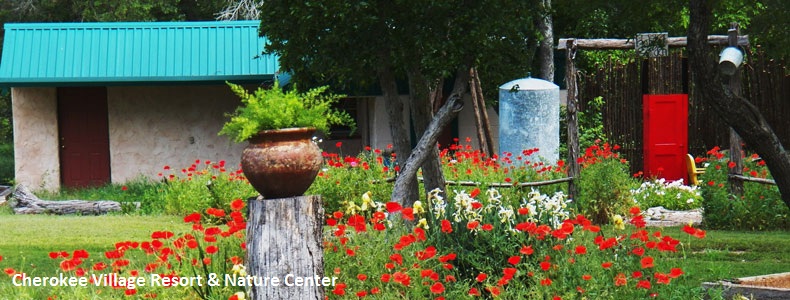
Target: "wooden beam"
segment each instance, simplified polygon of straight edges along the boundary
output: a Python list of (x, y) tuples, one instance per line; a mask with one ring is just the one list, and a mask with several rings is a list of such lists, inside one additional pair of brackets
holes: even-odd
[(746, 176), (729, 174), (728, 177), (730, 179), (734, 179), (738, 180), (745, 181), (760, 183), (765, 184), (776, 185), (776, 184), (775, 180), (761, 178), (751, 177)]
[[(557, 50), (568, 50), (567, 43), (570, 40), (575, 41), (575, 45), (577, 49), (590, 50), (588, 49), (605, 50), (628, 49), (634, 49), (635, 47), (634, 39), (585, 39), (561, 38), (557, 46)], [(727, 35), (710, 35), (708, 38), (708, 43), (714, 45), (727, 46), (729, 43)], [(668, 37), (667, 42), (669, 47), (687, 47), (687, 37)], [(748, 35), (738, 36), (738, 45), (748, 47), (749, 45), (749, 40)]]

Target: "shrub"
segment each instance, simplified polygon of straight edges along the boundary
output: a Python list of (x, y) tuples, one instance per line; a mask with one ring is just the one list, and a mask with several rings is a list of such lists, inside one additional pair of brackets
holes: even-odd
[[(790, 229), (790, 208), (783, 202), (776, 186), (744, 181), (744, 196), (736, 196), (730, 193), (730, 184), (727, 179), (728, 170), (733, 165), (717, 147), (709, 151), (707, 160), (709, 164), (701, 178), (701, 193), (704, 199), (703, 206), (703, 223), (710, 228), (736, 230), (749, 230)], [(767, 178), (771, 177), (764, 162), (756, 154), (744, 158), (744, 166), (743, 173), (752, 177)]]
[(164, 186), (161, 192), (161, 203), (152, 203), (152, 210), (160, 210), (168, 214), (183, 214), (195, 211), (200, 211), (206, 207), (229, 209), (229, 203), (235, 199), (245, 199), (258, 195), (247, 181), (240, 169), (234, 171), (228, 169), (224, 161), (214, 162), (197, 160), (190, 166), (177, 171), (169, 166), (163, 166), (164, 171), (158, 175), (164, 179)]
[(702, 203), (702, 198), (698, 186), (689, 186), (683, 185), (683, 179), (669, 182), (662, 178), (643, 182), (637, 189), (631, 190), (633, 196), (640, 207), (644, 209), (659, 206), (672, 210), (687, 210), (701, 207)]
[(305, 194), (322, 195), (325, 211), (337, 211), (345, 207), (354, 208), (348, 203), (355, 203), (354, 195), (358, 195), (359, 191), (373, 191), (373, 197), (380, 199), (389, 198), (393, 185), (386, 180), (395, 176), (395, 170), (389, 162), (395, 160), (394, 156), (385, 156), (384, 152), (378, 149), (367, 149), (358, 155), (342, 157), (337, 154), (324, 152), (325, 166), (319, 173), (315, 181)]
[(628, 208), (634, 205), (634, 200), (630, 191), (637, 186), (637, 181), (629, 175), (629, 166), (627, 161), (614, 152), (620, 147), (616, 145), (611, 146), (607, 143), (596, 141), (594, 145), (587, 148), (582, 158), (580, 176), (576, 181), (578, 185), (578, 195), (575, 199), (575, 206), (577, 213), (587, 216), (595, 223), (602, 224), (608, 223), (614, 215), (621, 215), (626, 214)]

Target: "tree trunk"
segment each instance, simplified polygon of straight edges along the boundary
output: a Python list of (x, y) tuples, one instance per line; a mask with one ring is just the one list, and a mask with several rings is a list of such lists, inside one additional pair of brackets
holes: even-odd
[[(411, 148), (410, 139), (408, 133), (408, 125), (404, 118), (405, 105), (399, 94), (396, 79), (392, 67), (386, 64), (381, 64), (379, 71), (379, 80), (386, 103), (386, 110), (390, 121), (389, 125), (393, 142), (393, 146), (396, 154), (397, 167), (402, 169), (411, 153)], [(419, 195), (418, 183), (416, 177), (408, 182), (404, 182), (402, 187), (403, 197), (410, 199), (417, 199)], [(381, 55), (382, 61), (388, 61), (387, 55)]]
[(710, 50), (707, 43), (707, 35), (711, 22), (710, 18), (714, 4), (706, 0), (690, 0), (690, 21), (688, 37), (689, 58), (693, 83), (703, 97), (702, 101), (739, 134), (743, 140), (759, 154), (766, 163), (778, 187), (784, 202), (790, 207), (790, 154), (785, 149), (778, 138), (757, 108), (746, 99), (736, 95), (726, 86), (726, 78), (718, 70), (714, 56), (710, 55)]
[[(264, 279), (268, 277), (270, 281), (252, 286), (250, 292), (250, 299), (256, 300), (265, 299), (324, 299), (324, 288), (335, 283), (333, 277), (324, 277), (322, 233), (324, 213), (321, 196), (304, 196), (275, 199), (264, 199), (259, 196), (248, 201), (249, 214), (247, 224), (247, 270), (249, 275)], [(298, 278), (303, 278), (303, 286), (296, 286)]]
[(17, 185), (12, 195), (12, 199), (9, 203), (15, 214), (51, 214), (62, 215), (67, 214), (90, 215), (98, 215), (121, 210), (121, 206), (119, 202), (111, 201), (97, 201), (75, 200), (51, 201), (41, 200), (33, 194), (24, 185)]
[(551, 10), (551, 0), (541, 0), (539, 3), (539, 15), (537, 19), (537, 26), (540, 32), (541, 40), (538, 49), (538, 59), (540, 74), (539, 78), (552, 82), (554, 81), (554, 62), (553, 31), (553, 24)]
[[(414, 126), (415, 135), (420, 138), (424, 135), (433, 116), (433, 112), (428, 83), (421, 74), (420, 70), (412, 67), (408, 72), (408, 78), (410, 90), (410, 107), (412, 123)], [(426, 192), (436, 189), (444, 190), (445, 186), (445, 181), (442, 170), (438, 147), (434, 141), (433, 149), (428, 149), (426, 160), (421, 165), (423, 174), (424, 186)], [(413, 203), (414, 200), (406, 201)]]
[(391, 200), (400, 203), (405, 206), (411, 206), (417, 198), (409, 197), (407, 188), (409, 183), (417, 179), (416, 175), (419, 168), (436, 148), (438, 137), (443, 128), (453, 119), (456, 117), (463, 107), (463, 102), (462, 98), (466, 90), (468, 78), (468, 70), (463, 70), (459, 69), (456, 74), (453, 92), (447, 101), (432, 119), (425, 132), (422, 136), (414, 150), (408, 158), (407, 162), (396, 179)]

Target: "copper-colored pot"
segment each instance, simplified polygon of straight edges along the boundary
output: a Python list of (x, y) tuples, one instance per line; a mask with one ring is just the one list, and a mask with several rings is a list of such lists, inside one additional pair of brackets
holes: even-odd
[(242, 170), (250, 183), (264, 198), (285, 198), (303, 195), (315, 179), (323, 163), (321, 151), (311, 140), (316, 128), (288, 128), (279, 130), (266, 130), (261, 132), (249, 139), (249, 145), (244, 149), (241, 162)]

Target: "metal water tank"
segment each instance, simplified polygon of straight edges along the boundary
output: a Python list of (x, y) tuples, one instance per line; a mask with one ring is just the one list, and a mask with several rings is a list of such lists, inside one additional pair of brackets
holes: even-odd
[[(547, 163), (555, 164), (559, 157), (559, 111), (560, 107), (559, 94), (559, 87), (553, 83), (545, 80), (528, 77), (511, 81), (499, 87), (499, 149), (501, 153), (509, 152), (513, 154), (512, 159), (515, 164), (524, 164), (516, 160), (517, 155), (532, 162), (536, 162), (540, 159)], [(539, 151), (524, 157), (524, 150), (538, 148)]]

